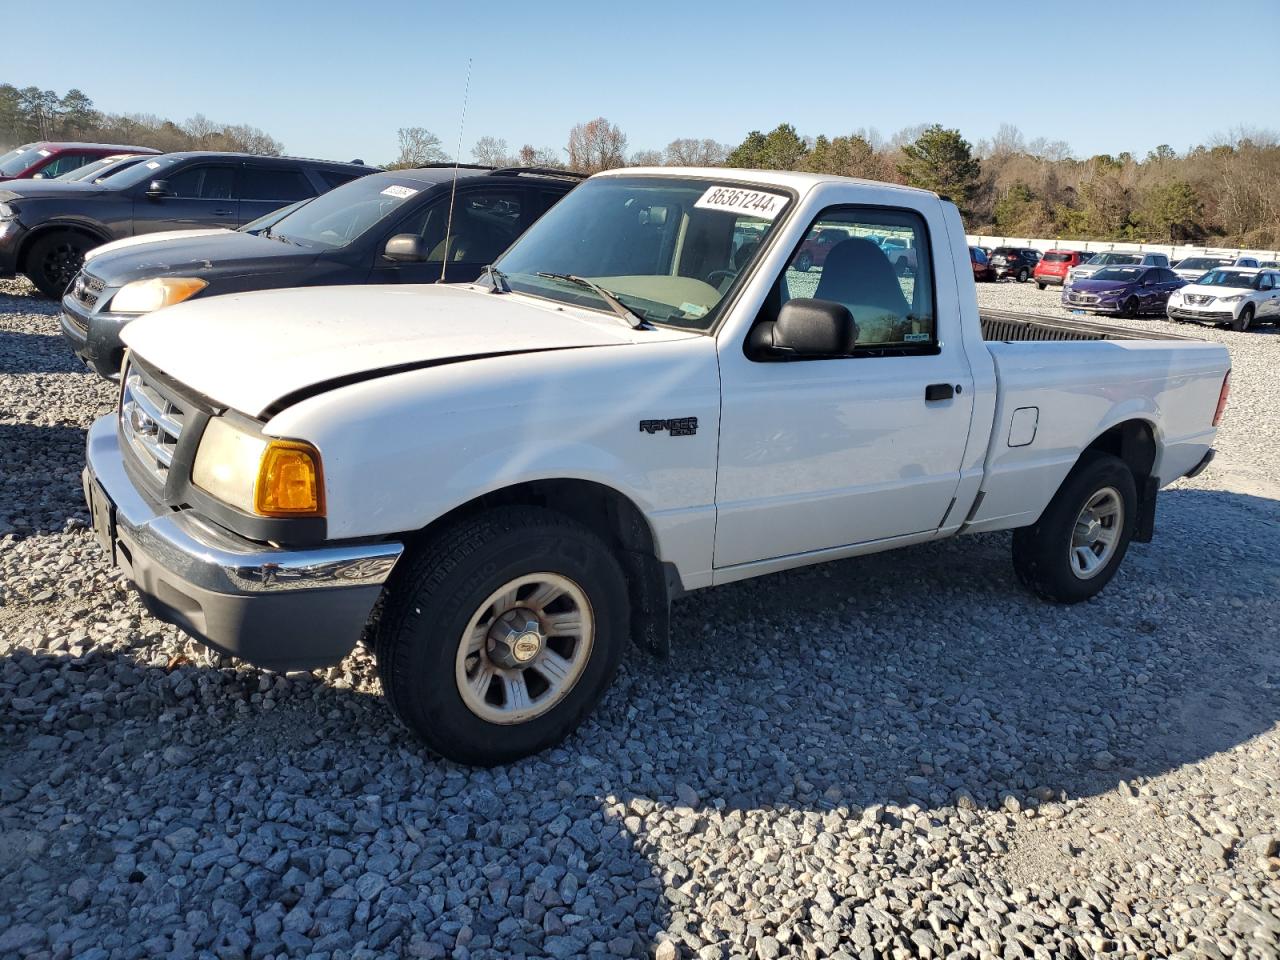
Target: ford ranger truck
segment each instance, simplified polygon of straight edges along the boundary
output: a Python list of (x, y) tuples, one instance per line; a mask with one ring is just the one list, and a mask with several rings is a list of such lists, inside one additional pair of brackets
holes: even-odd
[[(1228, 352), (1214, 343), (1143, 338), (1102, 326), (979, 313), (961, 218), (954, 204), (930, 192), (822, 175), (717, 169), (642, 168), (597, 174), (547, 213), (473, 284), (272, 290), (179, 303), (128, 325), (119, 410), (91, 426), (84, 485), (98, 537), (154, 613), (218, 650), (279, 671), (336, 664), (368, 629), (385, 694), (400, 719), (438, 754), (472, 764), (504, 763), (552, 746), (574, 730), (607, 690), (628, 640), (665, 652), (670, 601), (681, 593), (796, 567), (964, 534), (1013, 529), (1013, 571), (1034, 594), (1065, 604), (1091, 599), (1113, 578), (1132, 540), (1151, 540), (1158, 489), (1206, 467), (1227, 394)], [(812, 270), (793, 268), (807, 240), (828, 229), (846, 234)], [(900, 276), (884, 251), (915, 249), (916, 269)]]

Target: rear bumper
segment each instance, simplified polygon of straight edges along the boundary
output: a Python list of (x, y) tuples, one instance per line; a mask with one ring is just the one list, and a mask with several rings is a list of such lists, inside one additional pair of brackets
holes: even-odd
[(95, 531), (109, 556), (137, 589), (151, 614), (173, 624), (215, 649), (276, 670), (310, 669), (337, 664), (353, 649), (385, 582), (404, 549), (399, 542), (354, 543), (300, 550), (275, 548), (244, 539), (203, 520), (190, 510), (175, 512), (152, 502), (136, 489), (126, 473), (114, 414), (98, 419), (90, 428), (83, 484)]
[(1201, 474), (1215, 458), (1216, 452), (1213, 448), (1209, 448), (1205, 453), (1201, 460), (1183, 475), (1187, 478), (1194, 478)]
[(1049, 285), (1056, 285), (1060, 286), (1064, 284), (1065, 277), (1061, 275), (1041, 274), (1043, 275), (1033, 275), (1034, 280), (1038, 283)]

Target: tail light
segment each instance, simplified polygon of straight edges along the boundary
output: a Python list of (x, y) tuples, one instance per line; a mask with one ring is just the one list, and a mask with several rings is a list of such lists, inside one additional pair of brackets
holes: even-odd
[(1230, 392), (1230, 371), (1229, 369), (1223, 380), (1214, 416), (1211, 424), (1216, 427), (1220, 424), (1227, 404)]

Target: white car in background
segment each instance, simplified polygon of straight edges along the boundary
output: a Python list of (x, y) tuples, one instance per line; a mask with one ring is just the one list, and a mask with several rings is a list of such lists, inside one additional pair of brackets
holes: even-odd
[(1230, 266), (1212, 270), (1192, 283), (1171, 294), (1166, 308), (1169, 319), (1217, 325), (1229, 324), (1233, 330), (1244, 332), (1257, 323), (1280, 324), (1280, 271)]
[(1170, 267), (1167, 255), (1160, 253), (1151, 253), (1116, 251), (1109, 251), (1096, 254), (1087, 261), (1071, 269), (1067, 278), (1067, 283), (1090, 278), (1098, 271), (1109, 266), (1147, 266)]
[(1249, 264), (1238, 264), (1234, 258), (1225, 256), (1200, 255), (1184, 258), (1173, 265), (1172, 269), (1183, 279), (1193, 283), (1210, 271), (1215, 269), (1236, 266), (1258, 266), (1256, 262)]

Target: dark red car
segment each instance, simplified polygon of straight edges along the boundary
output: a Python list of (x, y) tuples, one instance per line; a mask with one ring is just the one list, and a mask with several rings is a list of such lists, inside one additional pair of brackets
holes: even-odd
[(1053, 250), (1046, 252), (1033, 271), (1033, 277), (1039, 289), (1044, 290), (1048, 284), (1064, 285), (1069, 275), (1070, 269), (1090, 259), (1092, 254), (1071, 250)]
[(995, 271), (985, 250), (981, 247), (971, 246), (969, 250), (974, 280), (978, 282), (994, 282), (996, 278)]
[(850, 238), (850, 234), (844, 230), (828, 229), (818, 229), (806, 238), (798, 251), (793, 263), (795, 269), (806, 272), (815, 266), (822, 267), (830, 250), (840, 242)]
[(119, 154), (160, 154), (158, 150), (137, 146), (66, 142), (36, 142), (19, 147), (0, 156), (0, 181), (35, 178), (52, 179), (104, 157)]

